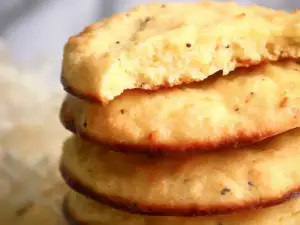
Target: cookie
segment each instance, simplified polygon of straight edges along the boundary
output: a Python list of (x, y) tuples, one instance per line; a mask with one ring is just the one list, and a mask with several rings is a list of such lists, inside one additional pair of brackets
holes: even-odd
[(226, 76), (215, 76), (200, 82), (173, 88), (151, 92), (139, 90), (131, 90), (127, 91), (105, 106), (78, 99), (69, 95), (66, 99), (61, 109), (61, 119), (66, 128), (89, 139), (108, 145), (119, 151), (128, 152), (140, 152), (150, 154), (162, 154), (169, 155), (193, 153), (201, 153), (207, 151), (226, 150), (228, 146), (238, 147), (256, 142), (294, 128), (300, 126), (300, 65), (292, 61), (284, 61), (267, 64), (245, 69), (239, 69)]
[(107, 147), (91, 143), (75, 136), (65, 142), (62, 156), (61, 169), (62, 175), (70, 187), (98, 201), (131, 212), (152, 215), (185, 216), (198, 215), (212, 215), (236, 212), (275, 205), (286, 201), (298, 195), (300, 190), (300, 129), (296, 129), (245, 148), (203, 154), (194, 156), (173, 158), (169, 157), (149, 157), (145, 155), (128, 155), (112, 151)]
[(236, 214), (221, 216), (193, 217), (151, 217), (143, 215), (131, 214), (110, 208), (110, 207), (100, 204), (81, 195), (74, 192), (72, 192), (65, 198), (64, 213), (72, 225), (154, 225), (213, 225), (291, 225), (298, 225), (300, 222), (300, 199), (295, 199), (278, 206)]

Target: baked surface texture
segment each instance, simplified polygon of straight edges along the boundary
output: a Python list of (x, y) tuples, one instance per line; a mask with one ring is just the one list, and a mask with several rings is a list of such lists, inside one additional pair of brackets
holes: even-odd
[(119, 151), (142, 152), (149, 154), (168, 154), (172, 155), (179, 153), (213, 151), (217, 149), (227, 149), (228, 145), (238, 147), (264, 139), (300, 126), (300, 65), (292, 61), (282, 61), (246, 68), (240, 68), (226, 76), (213, 76), (201, 82), (151, 92), (140, 90), (128, 90), (107, 105), (103, 106), (93, 102), (85, 101), (69, 95), (64, 102), (61, 111), (61, 120), (65, 127), (72, 131), (92, 140), (108, 145)]
[(299, 225), (300, 221), (300, 199), (295, 199), (278, 206), (258, 210), (249, 212), (223, 216), (195, 217), (153, 217), (141, 215), (131, 214), (117, 210), (111, 208), (88, 199), (81, 195), (74, 192), (71, 192), (66, 199), (64, 210), (67, 217), (73, 222), (72, 225), (115, 225), (192, 225), (267, 225)]
[(103, 203), (132, 212), (156, 215), (182, 215), (186, 216), (195, 215), (215, 215), (266, 207), (284, 202), (298, 195), (300, 190), (300, 129), (295, 129), (246, 148), (233, 149), (194, 156), (173, 158), (167, 157), (150, 157), (143, 155), (128, 155), (109, 150), (107, 147), (93, 144), (75, 136), (65, 142), (62, 158), (61, 167), (62, 175), (70, 187)]
[(220, 3), (214, 2), (198, 2), (196, 3), (171, 3), (165, 4), (153, 3), (139, 6), (128, 12), (120, 13), (87, 27), (79, 34), (71, 37), (65, 45), (64, 52), (62, 75), (62, 81), (67, 91), (79, 96), (92, 99), (106, 104), (127, 89), (146, 89), (150, 90), (203, 80), (220, 70), (225, 75), (238, 67), (245, 67), (267, 61), (274, 61), (284, 58), (298, 58), (300, 54), (299, 40), (300, 26), (300, 12), (289, 13), (256, 6), (240, 6), (233, 2)]

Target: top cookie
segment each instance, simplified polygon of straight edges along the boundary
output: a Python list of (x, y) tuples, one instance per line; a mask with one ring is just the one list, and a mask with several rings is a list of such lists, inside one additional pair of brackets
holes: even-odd
[(258, 6), (240, 6), (233, 2), (220, 3), (214, 2), (196, 3), (173, 3), (163, 4), (153, 3), (137, 7), (126, 13), (120, 13), (88, 27), (83, 32), (70, 38), (65, 46), (62, 73), (62, 82), (66, 90), (75, 95), (95, 100), (105, 104), (112, 100), (126, 89), (156, 89), (162, 86), (171, 86), (203, 80), (218, 71), (222, 71), (224, 75), (238, 67), (245, 67), (265, 61), (275, 61), (281, 58), (300, 58), (300, 12), (289, 13), (265, 8)]

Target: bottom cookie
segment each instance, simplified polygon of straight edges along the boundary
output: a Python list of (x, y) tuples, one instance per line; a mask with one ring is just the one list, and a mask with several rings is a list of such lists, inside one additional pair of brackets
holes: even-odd
[(87, 198), (82, 195), (72, 191), (65, 198), (63, 209), (65, 216), (70, 225), (155, 225), (232, 225), (300, 225), (300, 198), (291, 200), (283, 204), (276, 206), (258, 210), (241, 213), (222, 216), (192, 217), (170, 217), (164, 216), (160, 217), (156, 216), (149, 216), (133, 214), (113, 209), (108, 206), (103, 205)]

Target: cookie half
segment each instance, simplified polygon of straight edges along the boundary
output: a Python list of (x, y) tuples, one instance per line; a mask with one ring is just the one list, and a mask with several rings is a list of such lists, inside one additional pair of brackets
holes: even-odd
[(299, 40), (300, 26), (300, 12), (289, 13), (256, 6), (240, 6), (233, 2), (220, 3), (216, 2), (194, 3), (156, 3), (141, 5), (127, 12), (116, 14), (84, 29), (80, 34), (72, 36), (65, 45), (64, 51), (62, 75), (62, 82), (66, 90), (75, 95), (90, 99), (106, 104), (127, 89), (140, 89), (153, 90), (163, 87), (168, 87), (203, 80), (219, 71), (225, 75), (239, 67), (246, 67), (268, 61), (274, 61), (284, 58), (300, 58)]

